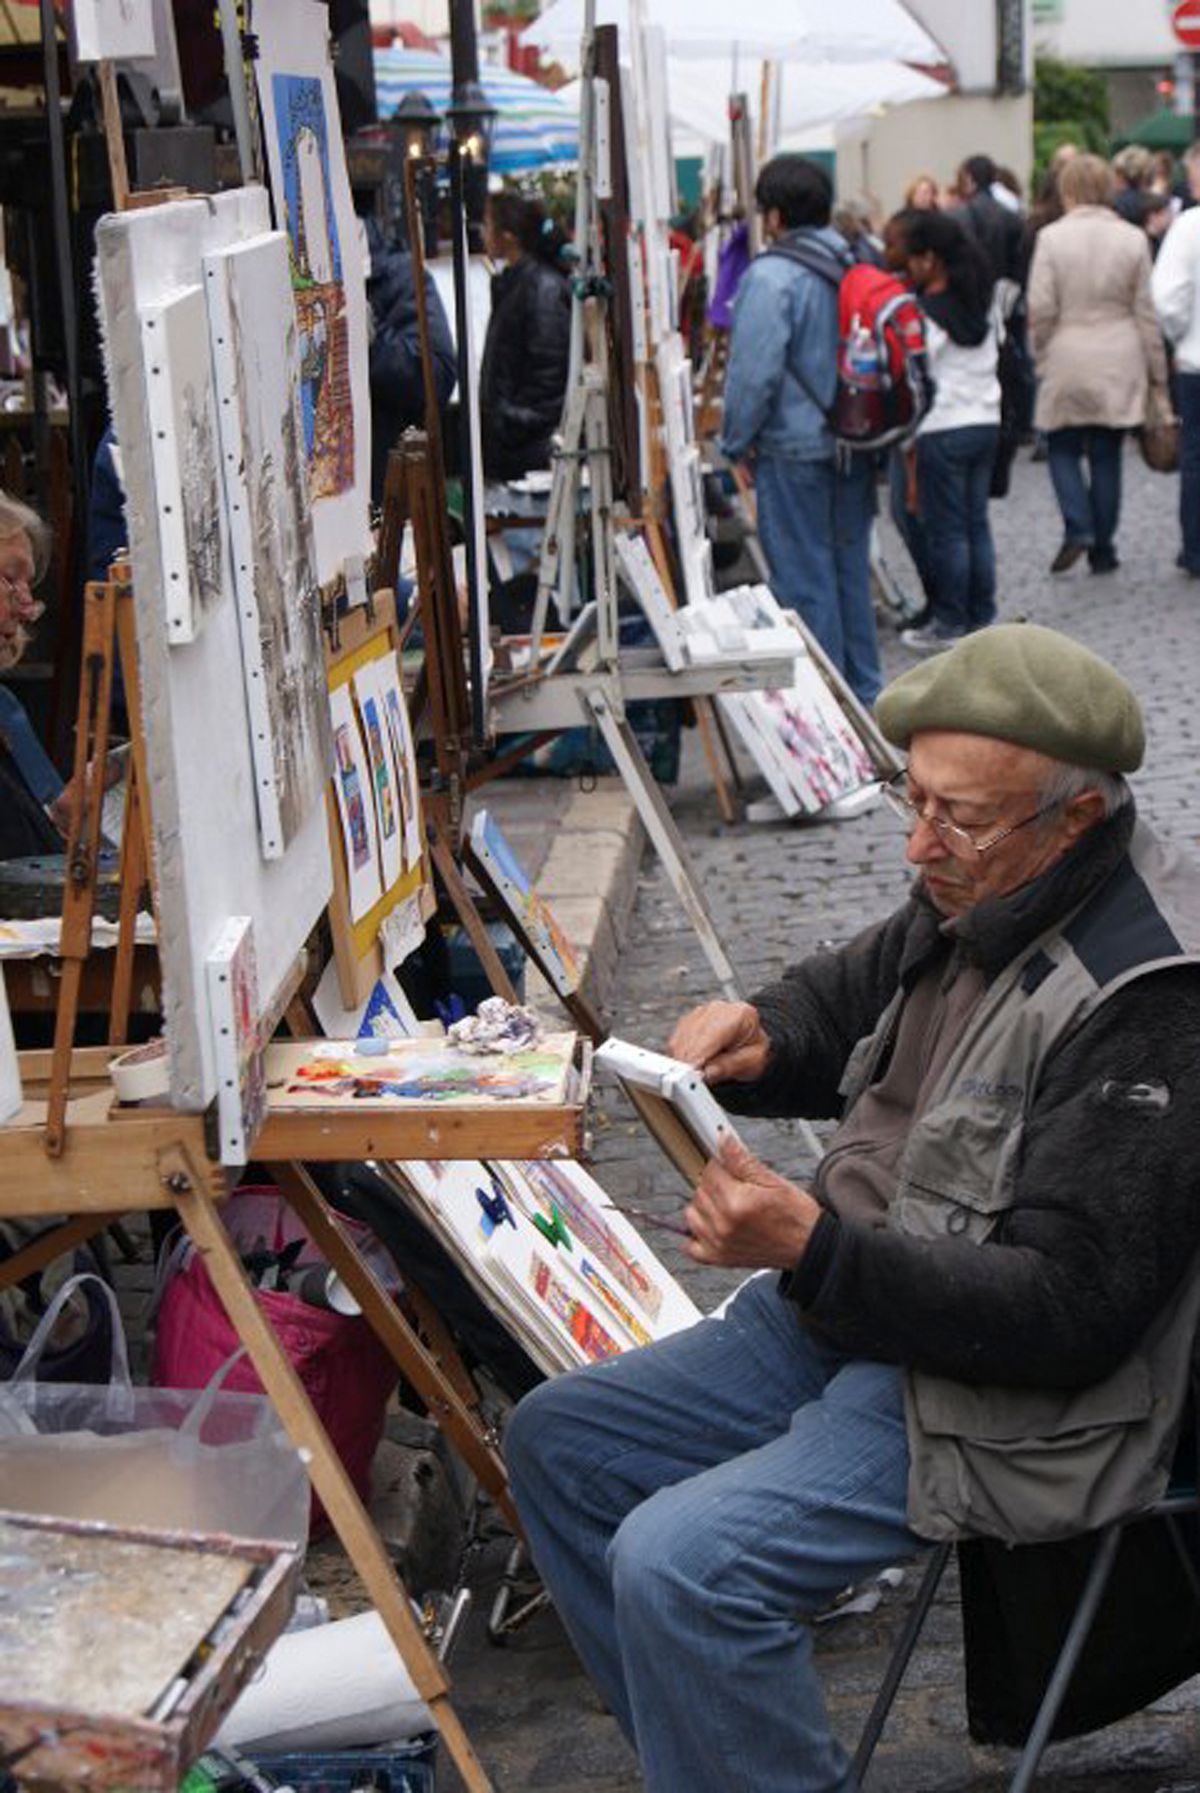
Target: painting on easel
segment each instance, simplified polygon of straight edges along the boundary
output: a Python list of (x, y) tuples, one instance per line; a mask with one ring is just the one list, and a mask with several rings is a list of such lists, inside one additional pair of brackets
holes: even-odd
[(217, 382), (223, 459), (264, 853), (279, 857), (322, 795), (330, 753), (327, 694), (297, 386), (298, 350), (291, 310), (285, 241), (276, 232), (205, 258), (209, 320)]
[(254, 0), (250, 20), (259, 50), (254, 66), (276, 221), (288, 238), (290, 276), (300, 348), (302, 411), (319, 577), (323, 584), (341, 573), (349, 560), (371, 556), (369, 517), (370, 413), (365, 277), (349, 181), (330, 55), (328, 8), (317, 0)]
[(331, 692), (329, 702), (333, 729), (335, 766), (334, 785), (347, 873), (351, 921), (358, 921), (372, 909), (383, 893), (374, 804), (371, 795), (371, 774), (349, 684), (343, 684)]
[(580, 966), (571, 946), (548, 905), (542, 899), (494, 817), (484, 809), (474, 817), (470, 840), (472, 864), (495, 901), (499, 903), (522, 940), (527, 941), (540, 969), (560, 997), (567, 998), (578, 990), (581, 978)]

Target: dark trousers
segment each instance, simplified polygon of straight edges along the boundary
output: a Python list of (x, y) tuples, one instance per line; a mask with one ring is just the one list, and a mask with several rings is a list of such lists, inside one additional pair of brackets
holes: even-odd
[(1177, 407), (1181, 422), (1180, 467), (1180, 517), (1182, 540), (1182, 562), (1189, 572), (1200, 577), (1200, 372), (1178, 371), (1175, 378)]
[(909, 510), (907, 505), (908, 491), (907, 449), (893, 446), (888, 457), (889, 509), (892, 520), (909, 554), (920, 581), (926, 606), (932, 606), (934, 582), (924, 524), (918, 511)]
[(1123, 431), (1092, 426), (1059, 429), (1048, 432), (1048, 458), (1051, 477), (1063, 520), (1065, 541), (1088, 546), (1091, 563), (1103, 564), (1114, 559), (1114, 542), (1120, 511)]
[(989, 624), (995, 617), (996, 560), (988, 516), (990, 485), (999, 434), (999, 425), (977, 425), (923, 434), (916, 439), (919, 503), (933, 583), (932, 606), (934, 621), (944, 629), (963, 632)]

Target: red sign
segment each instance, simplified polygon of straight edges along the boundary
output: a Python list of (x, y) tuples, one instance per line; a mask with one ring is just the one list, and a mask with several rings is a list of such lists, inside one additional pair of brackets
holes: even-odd
[(1181, 0), (1172, 10), (1172, 27), (1176, 37), (1186, 48), (1200, 51), (1200, 0)]

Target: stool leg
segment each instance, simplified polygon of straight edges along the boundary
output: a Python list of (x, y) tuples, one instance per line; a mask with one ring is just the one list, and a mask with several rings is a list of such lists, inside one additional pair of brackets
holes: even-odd
[(1114, 1523), (1101, 1535), (1080, 1599), (1010, 1787), (1010, 1793), (1027, 1793), (1034, 1781), (1040, 1761), (1089, 1634), (1114, 1564), (1123, 1529), (1121, 1523)]
[(935, 1547), (899, 1638), (894, 1646), (883, 1680), (861, 1735), (852, 1765), (852, 1773), (857, 1784), (863, 1780), (949, 1559), (952, 1543), (946, 1542)]

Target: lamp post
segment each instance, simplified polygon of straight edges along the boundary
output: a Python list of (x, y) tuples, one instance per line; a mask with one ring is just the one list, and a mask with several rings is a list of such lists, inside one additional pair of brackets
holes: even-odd
[[(425, 256), (432, 257), (437, 254), (437, 198), (434, 165), (436, 138), (442, 119), (425, 94), (413, 90), (402, 97), (393, 116), (402, 149), (406, 200), (410, 181), (416, 197), (422, 230)], [(407, 216), (410, 238), (412, 233), (412, 217)]]
[(462, 188), (470, 251), (477, 254), (483, 247), (483, 227), (487, 193), (488, 169), (497, 114), (477, 80), (469, 80), (455, 86), (455, 96), (447, 111), (462, 176)]

